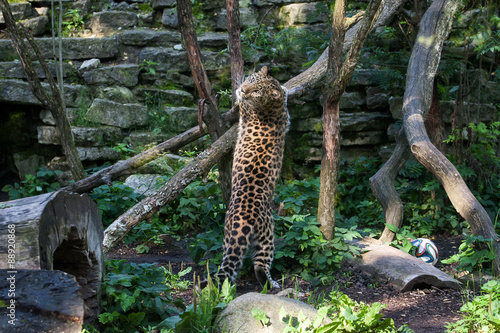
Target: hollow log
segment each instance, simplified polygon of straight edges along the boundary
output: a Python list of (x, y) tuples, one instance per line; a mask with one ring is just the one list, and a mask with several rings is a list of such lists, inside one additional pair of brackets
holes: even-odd
[[(84, 312), (86, 321), (92, 321), (99, 313), (98, 295), (104, 270), (104, 263), (102, 250), (103, 232), (101, 219), (96, 205), (87, 194), (81, 195), (64, 191), (59, 191), (1, 203), (0, 210), (0, 269), (13, 270), (27, 269), (32, 270), (61, 270), (74, 276), (81, 288), (81, 293), (85, 306)], [(18, 289), (21, 294), (28, 291)]]
[(0, 320), (0, 332), (21, 333), (52, 332), (81, 333), (84, 314), (84, 303), (81, 297), (81, 288), (72, 275), (58, 270), (39, 270), (23, 269), (13, 270), (0, 269), (0, 301), (6, 305), (6, 312)]

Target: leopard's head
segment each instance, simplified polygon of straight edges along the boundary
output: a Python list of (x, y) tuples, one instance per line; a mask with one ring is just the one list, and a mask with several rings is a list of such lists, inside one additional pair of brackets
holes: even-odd
[(261, 112), (271, 110), (282, 110), (285, 105), (286, 107), (286, 89), (274, 78), (268, 74), (268, 70), (265, 65), (261, 70), (249, 76), (236, 91), (237, 96), (241, 110), (244, 112), (249, 109), (249, 108), (255, 112)]

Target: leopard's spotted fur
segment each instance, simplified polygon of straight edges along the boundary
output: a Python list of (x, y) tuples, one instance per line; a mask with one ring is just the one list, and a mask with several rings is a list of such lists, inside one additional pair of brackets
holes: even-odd
[(232, 192), (225, 222), (223, 253), (223, 261), (219, 273), (219, 281), (224, 281), (226, 277), (233, 281), (242, 264), (244, 256), (248, 248), (252, 249), (255, 274), (261, 286), (268, 282), (268, 288), (279, 288), (278, 284), (271, 278), (270, 270), (274, 255), (274, 221), (271, 209), (271, 203), (281, 167), (286, 133), (289, 122), (289, 118), (286, 106), (286, 89), (280, 85), (278, 81), (267, 74), (267, 67), (263, 67), (260, 71), (248, 77), (239, 88), (236, 93), (238, 98), (240, 111), (239, 133), (234, 153), (232, 176)]

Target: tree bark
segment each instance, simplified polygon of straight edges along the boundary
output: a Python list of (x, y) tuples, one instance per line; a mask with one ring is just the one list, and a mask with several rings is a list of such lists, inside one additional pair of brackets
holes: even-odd
[(195, 179), (200, 176), (209, 172), (212, 167), (218, 162), (221, 157), (232, 149), (236, 141), (238, 126), (234, 124), (227, 132), (207, 149), (181, 170), (166, 183), (153, 195), (144, 199), (119, 217), (104, 231), (103, 251), (106, 252), (127, 234), (131, 229), (142, 221), (150, 218), (165, 205), (175, 199), (184, 189), (188, 185)]
[[(10, 35), (13, 43), (19, 56), (30, 87), (37, 99), (41, 102), (42, 106), (52, 111), (57, 126), (61, 136), (62, 147), (72, 174), (74, 180), (79, 180), (86, 177), (85, 171), (78, 155), (71, 131), (71, 127), (67, 118), (63, 101), (62, 96), (39, 49), (30, 32), (20, 23), (16, 24), (13, 18), (9, 5), (6, 0), (0, 0), (0, 8), (2, 12)], [(45, 74), (51, 89), (52, 95), (48, 95), (42, 87), (34, 68), (27, 43), (31, 47)]]
[[(191, 68), (191, 72), (193, 76), (196, 87), (200, 95), (199, 108), (199, 113), (207, 126), (212, 142), (214, 142), (225, 133), (226, 129), (221, 117), (217, 102), (213, 94), (210, 82), (203, 65), (201, 58), (201, 53), (194, 28), (191, 4), (190, 0), (177, 0), (177, 9), (179, 25), (180, 30)], [(227, 154), (222, 156), (218, 164), (219, 170), (220, 184), (224, 203), (228, 206), (231, 193), (231, 154)]]
[(440, 59), (443, 42), (450, 30), (453, 16), (458, 4), (455, 0), (435, 0), (426, 12), (422, 20), (416, 42), (408, 66), (406, 86), (403, 105), (403, 113), (404, 127), (410, 148), (417, 160), (436, 176), (443, 186), (457, 212), (469, 223), (472, 233), (477, 236), (481, 235), (486, 239), (490, 239), (493, 247), (497, 254), (493, 267), (496, 272), (500, 271), (500, 242), (490, 218), (485, 210), (471, 192), (455, 167), (430, 141), (425, 129), (424, 120), (431, 103), (433, 81)]
[(239, 0), (226, 0), (227, 16), (227, 22), (229, 50), (231, 58), (231, 63), (232, 95), (232, 106), (236, 105), (236, 96), (235, 92), (243, 82), (244, 74), (244, 67), (242, 47), (240, 35), (240, 25)]
[[(395, 187), (395, 182), (396, 178), (410, 156), (410, 151), (406, 137), (403, 129), (401, 129), (396, 136), (396, 147), (389, 159), (374, 176), (369, 179), (372, 191), (379, 202), (382, 206), (384, 211), (386, 223), (392, 224), (398, 228), (401, 228), (403, 220), (403, 204)], [(391, 242), (395, 235), (388, 227), (385, 227), (379, 240), (383, 242)]]
[(372, 0), (369, 4), (344, 61), (342, 63), (343, 45), (346, 33), (345, 16), (345, 4), (344, 0), (337, 0), (335, 4), (332, 27), (332, 33), (329, 48), (328, 66), (325, 89), (325, 99), (323, 105), (323, 155), (321, 164), (318, 218), (320, 229), (327, 240), (333, 239), (335, 227), (335, 201), (337, 194), (340, 153), (340, 129), (339, 106), (340, 99), (352, 76), (360, 55), (362, 47), (375, 20), (382, 0)]

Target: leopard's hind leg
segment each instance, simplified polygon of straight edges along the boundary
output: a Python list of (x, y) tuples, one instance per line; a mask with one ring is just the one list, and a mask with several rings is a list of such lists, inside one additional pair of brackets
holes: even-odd
[(274, 256), (274, 220), (270, 211), (266, 216), (264, 223), (261, 224), (261, 229), (256, 239), (253, 239), (252, 243), (252, 247), (255, 275), (262, 287), (267, 283), (268, 288), (270, 289), (274, 288), (279, 289), (280, 287), (278, 283), (272, 279), (271, 272), (271, 267)]

